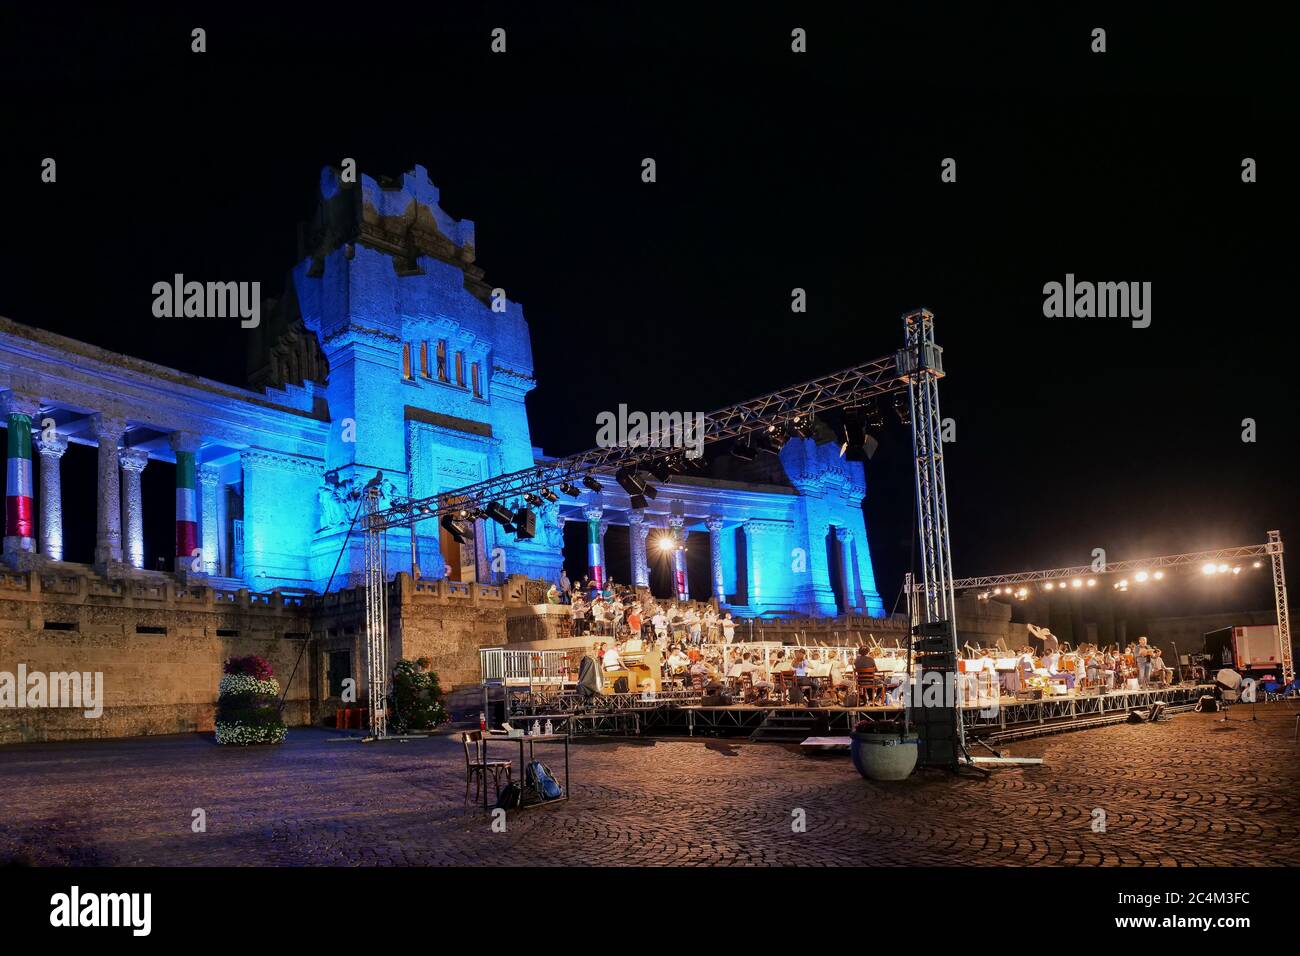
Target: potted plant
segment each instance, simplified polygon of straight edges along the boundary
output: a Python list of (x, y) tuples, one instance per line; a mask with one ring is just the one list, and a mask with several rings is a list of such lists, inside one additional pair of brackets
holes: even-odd
[(413, 731), (431, 730), (449, 719), (437, 673), (431, 669), (431, 660), (425, 656), (414, 661), (403, 659), (398, 662), (393, 671), (392, 710), (392, 726), (397, 733), (403, 734)]
[(863, 721), (859, 722), (851, 734), (851, 753), (854, 766), (864, 778), (881, 781), (893, 781), (906, 779), (912, 772), (916, 765), (918, 757), (918, 738), (916, 734), (907, 732), (901, 722), (895, 720)]
[(219, 686), (215, 731), (217, 743), (245, 745), (283, 742), (287, 732), (280, 715), (279, 702), (280, 686), (274, 677), (270, 663), (261, 657), (251, 655), (246, 657), (227, 659)]

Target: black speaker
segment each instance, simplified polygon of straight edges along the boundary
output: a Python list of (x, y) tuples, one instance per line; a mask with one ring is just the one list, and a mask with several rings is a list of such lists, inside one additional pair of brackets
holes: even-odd
[(530, 540), (535, 537), (536, 529), (536, 514), (528, 508), (520, 508), (514, 517), (514, 523), (517, 534), (517, 540)]

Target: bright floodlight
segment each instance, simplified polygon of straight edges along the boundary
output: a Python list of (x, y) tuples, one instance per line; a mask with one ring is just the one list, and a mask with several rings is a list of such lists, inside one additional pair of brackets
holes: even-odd
[(1148, 578), (1148, 573), (1145, 571), (1138, 571), (1135, 575), (1135, 580), (1139, 582), (1145, 582)]
[(1206, 563), (1202, 568), (1203, 574), (1208, 575), (1214, 574), (1216, 570), (1216, 566), (1212, 563)]
[(1261, 561), (1256, 561), (1253, 563), (1253, 567), (1259, 569), (1262, 565)]
[(1095, 586), (1097, 582), (1095, 578), (1091, 578), (1087, 580), (1087, 587), (1091, 587)]
[(1082, 587), (1083, 583), (1081, 579), (1075, 578), (1071, 583), (1073, 587), (1077, 588)]
[(1238, 574), (1242, 571), (1240, 566), (1237, 566), (1232, 569), (1232, 573), (1234, 574)]
[(673, 550), (674, 545), (672, 539), (668, 536), (664, 535), (659, 537), (657, 547), (662, 551), (667, 552)]
[(1219, 564), (1216, 570), (1220, 573), (1227, 573), (1229, 569), (1228, 565), (1224, 564)]
[(1114, 586), (1117, 588), (1126, 589), (1128, 585), (1127, 579), (1122, 579)]
[(1157, 570), (1152, 575), (1155, 580), (1159, 580), (1163, 579), (1164, 575), (1164, 571)]
[(1044, 589), (1049, 591), (1054, 589), (1054, 584), (1050, 581), (1045, 583)]

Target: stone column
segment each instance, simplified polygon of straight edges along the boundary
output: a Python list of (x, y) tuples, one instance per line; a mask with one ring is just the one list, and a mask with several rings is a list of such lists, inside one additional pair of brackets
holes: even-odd
[(41, 551), (48, 560), (63, 561), (63, 541), (61, 483), (61, 459), (68, 446), (68, 438), (54, 433), (47, 438), (37, 431), (36, 447), (41, 459), (40, 525), (41, 539)]
[(141, 474), (149, 460), (147, 451), (124, 447), (118, 454), (122, 473), (122, 507), (124, 520), (123, 555), (125, 561), (136, 569), (144, 569), (143, 511), (142, 505)]
[(600, 550), (602, 575), (602, 584), (609, 579), (606, 544), (606, 534), (610, 524), (609, 519), (602, 519), (599, 525)]
[(6, 514), (3, 553), (12, 562), (20, 556), (29, 562), (36, 551), (34, 516), (32, 438), (32, 422), (39, 414), (39, 402), (29, 396), (11, 391), (5, 395), (4, 408), (7, 418), (7, 445)]
[(629, 512), (629, 524), (633, 585), (637, 587), (649, 587), (647, 547), (646, 543), (650, 528), (646, 522), (644, 509), (634, 509)]
[(670, 534), (677, 546), (673, 553), (674, 588), (676, 599), (680, 601), (690, 601), (687, 574), (685, 544), (688, 537), (684, 528), (685, 519), (683, 515), (669, 515)]
[(596, 582), (598, 586), (603, 586), (603, 564), (602, 547), (600, 526), (603, 509), (598, 506), (584, 508), (584, 514), (587, 520), (588, 540), (588, 573), (592, 580)]
[(125, 431), (125, 422), (121, 418), (97, 413), (91, 417), (92, 431), (98, 444), (98, 490), (96, 540), (94, 555), (95, 566), (102, 572), (122, 562), (120, 473), (118, 443)]
[(840, 550), (840, 573), (841, 589), (844, 613), (848, 614), (855, 610), (858, 604), (853, 589), (852, 560), (852, 543), (853, 535), (851, 529), (836, 527), (835, 534)]
[(199, 512), (197, 498), (197, 454), (202, 441), (191, 433), (177, 432), (171, 435), (170, 442), (176, 457), (176, 516), (175, 561), (174, 570), (178, 573), (189, 573), (193, 571), (194, 553), (198, 548)]
[(197, 473), (201, 497), (201, 544), (204, 572), (210, 575), (219, 574), (218, 494), (221, 487), (219, 470), (207, 467), (200, 467)]
[(726, 603), (725, 587), (722, 563), (722, 544), (721, 533), (724, 523), (723, 518), (715, 515), (707, 518), (705, 524), (710, 536), (710, 560), (712, 593), (720, 606)]

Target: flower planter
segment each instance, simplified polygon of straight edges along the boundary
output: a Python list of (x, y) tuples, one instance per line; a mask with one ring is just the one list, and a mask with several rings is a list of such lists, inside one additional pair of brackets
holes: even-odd
[(918, 737), (914, 733), (905, 735), (901, 741), (897, 733), (860, 733), (855, 731), (850, 733), (853, 765), (864, 778), (880, 781), (894, 781), (906, 779), (915, 768), (918, 757)]

